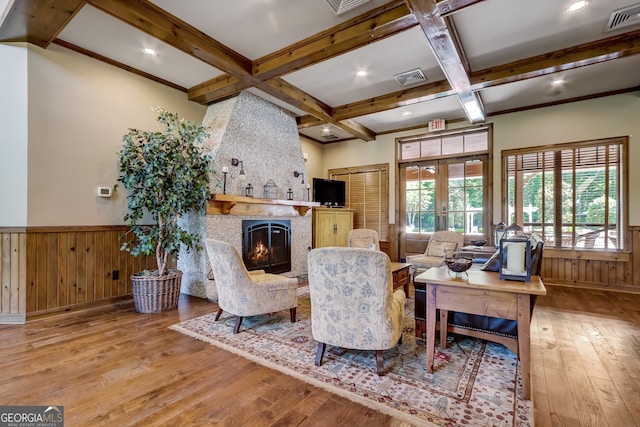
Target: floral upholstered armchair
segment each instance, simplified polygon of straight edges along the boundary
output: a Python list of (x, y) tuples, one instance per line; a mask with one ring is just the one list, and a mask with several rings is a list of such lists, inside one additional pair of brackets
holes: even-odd
[(406, 262), (411, 264), (411, 272), (412, 276), (419, 270), (425, 270), (432, 267), (439, 267), (443, 265), (445, 257), (449, 256), (453, 256), (455, 251), (461, 249), (464, 245), (464, 234), (453, 231), (444, 230), (434, 232), (431, 237), (428, 243), (424, 254), (414, 255), (410, 255), (406, 257)]
[(371, 249), (370, 245), (373, 245), (373, 249), (380, 251), (379, 239), (378, 234), (376, 230), (368, 229), (351, 229), (348, 234), (348, 247), (358, 247), (362, 248)]
[(218, 294), (218, 301), (219, 309), (215, 318), (216, 322), (220, 317), (224, 311), (237, 316), (233, 334), (238, 333), (243, 317), (276, 312), (289, 309), (291, 322), (296, 322), (297, 294), (298, 282), (296, 278), (289, 278), (281, 275), (258, 272), (249, 272), (243, 263), (240, 255), (234, 247), (228, 243), (211, 239), (206, 239), (206, 246)]
[(394, 292), (389, 258), (385, 253), (361, 248), (335, 247), (325, 247), (311, 250), (308, 257), (308, 277), (310, 290), (312, 334), (318, 345), (315, 361), (315, 365), (321, 365), (326, 345), (336, 346), (349, 349), (368, 350), (375, 350), (377, 374), (383, 375), (383, 350), (391, 348), (401, 341), (404, 321), (404, 307), (406, 300), (405, 292), (400, 288)]

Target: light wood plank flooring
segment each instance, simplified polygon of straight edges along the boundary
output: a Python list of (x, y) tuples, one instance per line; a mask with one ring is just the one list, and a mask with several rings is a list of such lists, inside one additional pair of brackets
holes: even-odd
[[(66, 426), (108, 425), (181, 426), (186, 425), (315, 426), (340, 425), (363, 426), (404, 426), (402, 422), (207, 344), (169, 330), (168, 326), (179, 321), (216, 311), (216, 305), (199, 299), (183, 296), (178, 310), (149, 315), (135, 314), (131, 301), (33, 320), (21, 326), (0, 325), (0, 404), (64, 405)], [(640, 426), (640, 295), (556, 287), (549, 287), (549, 295), (539, 298), (534, 314), (531, 331), (535, 426)]]

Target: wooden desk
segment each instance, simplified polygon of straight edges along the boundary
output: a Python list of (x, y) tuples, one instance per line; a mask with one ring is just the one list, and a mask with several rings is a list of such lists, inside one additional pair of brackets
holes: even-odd
[(408, 298), (408, 285), (410, 281), (410, 271), (409, 271), (411, 264), (409, 263), (391, 262), (391, 268), (393, 279), (393, 288), (394, 290), (402, 286), (405, 293)]
[(440, 309), (440, 347), (446, 349), (448, 310), (507, 319), (516, 320), (518, 333), (516, 349), (521, 365), (524, 399), (530, 400), (531, 385), (530, 354), (530, 295), (546, 295), (546, 289), (539, 276), (531, 276), (531, 282), (523, 282), (500, 280), (498, 273), (470, 269), (467, 276), (457, 278), (449, 273), (446, 267), (432, 268), (414, 278), (415, 282), (426, 284), (427, 368), (428, 373), (433, 373), (435, 343), (436, 309)]

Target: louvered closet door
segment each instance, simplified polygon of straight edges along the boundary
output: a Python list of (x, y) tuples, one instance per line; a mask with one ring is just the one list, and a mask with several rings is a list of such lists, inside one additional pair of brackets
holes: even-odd
[(376, 169), (354, 172), (348, 174), (332, 176), (332, 179), (341, 180), (346, 182), (347, 197), (347, 206), (354, 210), (353, 228), (366, 228), (376, 230), (379, 235), (379, 239), (384, 241), (388, 239), (388, 180), (387, 171), (382, 169)]

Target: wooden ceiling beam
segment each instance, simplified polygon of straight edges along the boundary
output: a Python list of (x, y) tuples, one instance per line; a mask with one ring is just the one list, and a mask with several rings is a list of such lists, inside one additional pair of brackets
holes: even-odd
[(367, 128), (351, 120), (339, 121), (334, 118), (330, 107), (282, 79), (273, 79), (267, 81), (259, 88), (268, 94), (282, 100), (287, 103), (310, 114), (325, 123), (330, 123), (334, 125), (357, 138), (370, 141), (375, 139), (375, 133)]
[[(263, 81), (281, 76), (338, 56), (414, 27), (418, 24), (417, 20), (407, 7), (403, 0), (395, 0), (357, 17), (258, 59), (253, 62), (253, 76)], [(241, 88), (227, 88), (214, 81), (211, 87), (207, 87), (205, 83), (198, 87), (198, 95), (194, 89), (194, 100), (200, 99), (200, 93), (207, 92), (206, 102), (214, 102), (230, 96), (235, 89), (239, 93)]]
[(170, 14), (147, 0), (88, 0), (89, 4), (118, 19), (216, 68), (237, 77), (252, 79), (251, 71), (252, 67), (251, 61), (240, 54), (215, 40), (189, 24)]
[(471, 79), (472, 88), (476, 90), (569, 70), (584, 66), (591, 65), (607, 61), (640, 54), (640, 29), (600, 40), (550, 52), (544, 54), (473, 72)]
[(215, 78), (192, 87), (188, 89), (188, 100), (203, 104), (208, 104), (228, 98), (239, 94), (243, 90), (250, 88), (251, 86), (248, 82), (237, 77), (228, 74), (224, 74)]
[(479, 95), (474, 93), (471, 87), (469, 76), (464, 64), (466, 62), (460, 57), (464, 53), (458, 50), (455, 39), (444, 18), (439, 15), (435, 0), (406, 0), (408, 7), (415, 14), (433, 52), (447, 79), (458, 96), (469, 120), (473, 123), (485, 121), (485, 113)]
[[(203, 33), (192, 26), (146, 0), (87, 0), (91, 5), (160, 40), (229, 74), (230, 77), (224, 76), (214, 80), (214, 85), (229, 82), (236, 87), (224, 89), (226, 97), (233, 96), (237, 88), (253, 86), (301, 110), (334, 124), (355, 137), (370, 140), (376, 137), (373, 132), (363, 132), (362, 127), (348, 123), (341, 123), (331, 118), (331, 108), (295, 87), (279, 79), (263, 81), (252, 76), (252, 61)], [(188, 99), (210, 99), (211, 92), (206, 85), (190, 91), (199, 93)]]
[(350, 51), (357, 49), (415, 27), (418, 23), (415, 17), (407, 8), (403, 1), (393, 1), (344, 23), (293, 44), (254, 61), (253, 75), (263, 80), (282, 76), (320, 62), (333, 58)]
[(67, 24), (85, 4), (85, 0), (15, 0), (11, 6), (7, 15), (0, 28), (0, 42), (27, 42), (46, 49)]
[[(473, 90), (477, 90), (550, 74), (620, 58), (640, 54), (640, 30), (636, 30), (597, 41), (551, 52), (498, 66), (489, 68), (472, 73), (471, 86)], [(419, 103), (455, 94), (447, 80), (443, 80), (429, 84), (336, 107), (333, 110), (333, 117), (338, 120), (344, 120), (400, 107)], [(299, 119), (299, 128), (321, 125), (322, 121), (312, 116), (304, 116)]]

